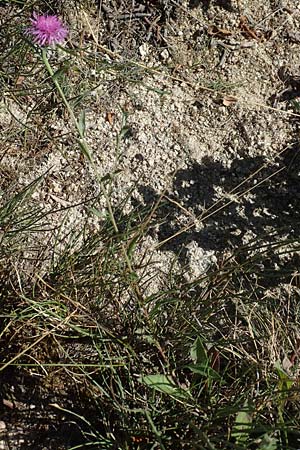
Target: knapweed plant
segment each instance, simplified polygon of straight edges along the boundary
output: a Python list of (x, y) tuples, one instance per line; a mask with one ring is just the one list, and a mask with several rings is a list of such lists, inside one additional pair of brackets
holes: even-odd
[(84, 155), (87, 159), (93, 170), (96, 179), (105, 198), (111, 222), (116, 232), (118, 232), (118, 227), (116, 222), (114, 216), (110, 200), (100, 176), (99, 175), (84, 135), (85, 134), (84, 111), (80, 116), (80, 120), (77, 119), (70, 105), (58, 80), (54, 75), (54, 72), (47, 56), (47, 47), (63, 43), (68, 34), (68, 29), (62, 22), (60, 18), (55, 15), (39, 15), (34, 12), (31, 21), (31, 25), (27, 30), (27, 34), (32, 37), (33, 42), (40, 48), (43, 62), (62, 100), (68, 111), (70, 117), (76, 129), (79, 136), (78, 143)]
[[(110, 221), (116, 235), (120, 232), (116, 221), (110, 199), (104, 183), (98, 171), (88, 144), (85, 138), (85, 115), (83, 111), (78, 120), (61, 86), (59, 81), (55, 75), (47, 56), (47, 48), (50, 44), (55, 47), (55, 45), (63, 42), (66, 38), (68, 33), (67, 29), (57, 16), (41, 16), (34, 14), (31, 22), (31, 26), (27, 32), (33, 37), (33, 41), (40, 47), (42, 60), (63, 102), (76, 129), (78, 136), (77, 141), (80, 148), (87, 161), (90, 165), (93, 171), (96, 180), (105, 199)], [(133, 276), (131, 286), (134, 295), (139, 303), (142, 297), (139, 289), (135, 281), (136, 275), (131, 265), (130, 259), (128, 256), (128, 248), (132, 244), (125, 242), (122, 247), (125, 264), (129, 273)]]

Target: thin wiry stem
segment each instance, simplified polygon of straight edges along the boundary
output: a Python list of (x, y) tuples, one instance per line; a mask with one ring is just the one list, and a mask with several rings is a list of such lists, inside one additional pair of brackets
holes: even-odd
[(90, 150), (85, 138), (83, 129), (80, 125), (61, 87), (59, 82), (55, 76), (52, 68), (47, 57), (46, 48), (42, 48), (42, 59), (45, 66), (63, 102), (66, 107), (72, 121), (78, 133), (79, 137), (79, 144), (85, 156), (89, 162), (93, 170), (101, 190), (105, 198), (111, 221), (115, 231), (118, 234), (119, 230), (115, 219), (110, 200), (104, 185), (98, 172)]
[[(86, 157), (92, 168), (97, 181), (105, 199), (109, 213), (110, 219), (114, 229), (116, 233), (119, 233), (119, 229), (115, 219), (111, 203), (107, 192), (99, 174), (95, 163), (92, 156), (91, 152), (84, 136), (84, 132), (83, 128), (80, 124), (75, 115), (67, 99), (59, 82), (55, 76), (52, 68), (47, 57), (46, 48), (42, 48), (42, 59), (47, 70), (50, 75), (53, 82), (63, 102), (66, 107), (72, 121), (76, 129), (79, 136), (78, 143), (85, 157)], [(134, 280), (130, 283), (132, 284), (132, 288), (139, 302), (142, 302), (142, 295), (139, 286)], [(123, 252), (126, 263), (130, 273), (134, 273), (132, 266), (127, 254), (127, 250), (125, 245), (122, 245)], [(144, 308), (144, 313), (147, 314), (146, 310)], [(158, 350), (162, 352), (160, 347)]]

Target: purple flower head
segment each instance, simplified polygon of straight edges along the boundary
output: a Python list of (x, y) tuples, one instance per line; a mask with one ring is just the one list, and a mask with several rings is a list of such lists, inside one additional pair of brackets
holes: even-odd
[(60, 19), (55, 15), (39, 15), (33, 12), (33, 17), (31, 21), (32, 26), (28, 29), (28, 33), (31, 34), (35, 43), (41, 46), (50, 45), (54, 45), (62, 42), (66, 38), (68, 31), (66, 27), (62, 23)]

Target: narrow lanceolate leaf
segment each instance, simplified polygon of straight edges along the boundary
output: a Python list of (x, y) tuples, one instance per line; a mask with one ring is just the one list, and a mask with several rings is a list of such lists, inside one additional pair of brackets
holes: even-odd
[(221, 378), (220, 374), (206, 364), (192, 364), (194, 365), (190, 365), (184, 366), (193, 372), (195, 374), (212, 379), (213, 380), (221, 380)]
[(91, 164), (93, 162), (91, 154), (87, 145), (84, 139), (77, 139), (77, 141), (81, 149), (83, 154), (87, 159)]
[(198, 336), (195, 340), (191, 346), (190, 350), (190, 354), (191, 358), (195, 364), (207, 365), (209, 364), (209, 360), (206, 349), (201, 338)]
[(154, 375), (149, 375), (141, 377), (139, 381), (146, 385), (155, 390), (173, 397), (180, 400), (190, 399), (190, 394), (188, 391), (178, 387), (170, 378), (165, 375), (161, 374), (152, 374)]

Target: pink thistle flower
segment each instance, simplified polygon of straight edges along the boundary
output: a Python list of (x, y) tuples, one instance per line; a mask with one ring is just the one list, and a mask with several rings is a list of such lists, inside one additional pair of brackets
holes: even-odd
[(31, 34), (35, 43), (41, 46), (50, 45), (54, 45), (62, 42), (67, 37), (68, 31), (66, 27), (62, 23), (60, 19), (55, 15), (39, 15), (33, 12), (33, 17), (31, 21), (32, 26), (28, 29), (28, 33)]

